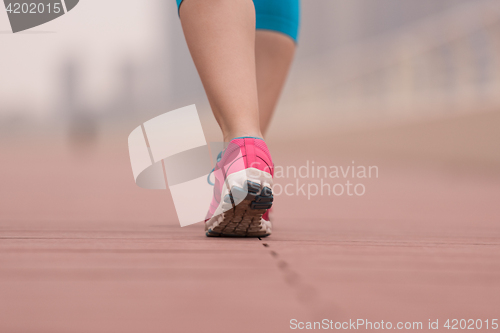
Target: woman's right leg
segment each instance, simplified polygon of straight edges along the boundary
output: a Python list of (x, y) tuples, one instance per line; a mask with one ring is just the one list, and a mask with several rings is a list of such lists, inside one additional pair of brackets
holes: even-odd
[(222, 129), (224, 141), (227, 142), (234, 138), (243, 136), (262, 137), (260, 129), (255, 60), (255, 8), (252, 0), (184, 0), (180, 8), (180, 16), (185, 37), (191, 54), (203, 84), (214, 115)]

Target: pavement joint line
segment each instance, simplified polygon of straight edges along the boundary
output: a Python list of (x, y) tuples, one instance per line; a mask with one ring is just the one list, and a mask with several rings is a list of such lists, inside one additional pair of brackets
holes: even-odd
[[(198, 250), (190, 249), (126, 249), (112, 249), (108, 250), (104, 249), (70, 249), (66, 248), (58, 249), (7, 249), (3, 248), (1, 253), (66, 253), (70, 254), (79, 253), (106, 253), (129, 254), (158, 253), (202, 253), (200, 254), (209, 253), (227, 253), (227, 250), (202, 249)], [(242, 250), (232, 250), (232, 252), (241, 252), (243, 253), (248, 251)]]
[[(278, 269), (282, 272), (285, 282), (291, 286), (295, 291), (298, 301), (307, 307), (311, 307), (316, 308), (316, 306), (312, 307), (314, 303), (318, 303), (317, 295), (318, 295), (316, 288), (303, 282), (299, 274), (292, 269), (287, 261), (278, 258), (278, 254), (275, 250), (270, 250), (271, 256), (278, 262), (276, 262)], [(261, 243), (264, 247), (268, 248), (271, 246), (267, 243)], [(261, 241), (263, 240), (259, 237), (257, 238)]]
[[(0, 239), (8, 240), (11, 239), (42, 240), (120, 240), (125, 241), (136, 240), (155, 241), (155, 240), (159, 241), (163, 241), (167, 238), (156, 237), (146, 238), (130, 238), (110, 237), (0, 237)], [(168, 239), (171, 241), (174, 239)], [(195, 241), (195, 239), (192, 240)]]
[(443, 245), (447, 246), (451, 245), (466, 246), (500, 246), (500, 243), (482, 243), (444, 242), (427, 242), (423, 241), (405, 242), (371, 241), (356, 240), (340, 241), (325, 241), (305, 240), (302, 239), (298, 240), (274, 240), (280, 242), (285, 242), (289, 243), (293, 242), (308, 243), (315, 243), (312, 245), (352, 245), (356, 246), (360, 244), (364, 246), (393, 246), (410, 247), (433, 246), (438, 246)]
[[(500, 243), (446, 243), (442, 242), (436, 243), (416, 242), (406, 243), (391, 243), (377, 242), (349, 241), (319, 242), (303, 240), (286, 240), (287, 243), (295, 242), (306, 243), (316, 243), (314, 244), (301, 244), (304, 245), (314, 245), (312, 246), (321, 245), (337, 246), (366, 247), (383, 247), (420, 248), (425, 247), (438, 248), (451, 246), (462, 247), (499, 247)], [(158, 237), (134, 238), (108, 237), (0, 237), (0, 240), (103, 240), (126, 241), (164, 241), (166, 238)]]
[[(383, 241), (376, 242), (372, 241), (343, 241), (321, 242), (302, 240), (286, 240), (287, 243), (293, 242), (310, 243), (316, 243), (312, 245), (342, 245), (359, 246), (396, 247), (428, 247), (451, 246), (500, 246), (500, 243), (466, 243), (448, 242), (450, 243), (442, 242), (417, 242), (395, 243), (386, 243)], [(161, 237), (129, 238), (114, 237), (0, 237), (0, 239), (6, 240), (13, 239), (27, 239), (31, 240), (35, 239), (44, 240), (121, 240), (125, 241), (132, 240), (143, 240), (152, 241), (157, 240), (161, 241), (165, 239)]]

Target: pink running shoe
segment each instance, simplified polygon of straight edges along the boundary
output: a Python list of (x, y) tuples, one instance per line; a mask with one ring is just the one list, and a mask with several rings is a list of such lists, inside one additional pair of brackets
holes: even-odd
[(205, 221), (206, 235), (210, 237), (264, 237), (270, 235), (272, 227), (270, 222), (262, 217), (272, 205), (273, 201), (272, 191), (274, 168), (270, 154), (266, 144), (262, 139), (251, 137), (234, 138), (225, 150), (219, 154), (217, 163), (214, 169), (215, 179), (213, 199)]

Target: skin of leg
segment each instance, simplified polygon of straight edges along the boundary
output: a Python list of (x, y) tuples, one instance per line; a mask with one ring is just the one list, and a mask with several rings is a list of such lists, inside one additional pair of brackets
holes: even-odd
[(256, 75), (255, 48), (255, 8), (252, 0), (184, 0), (180, 8), (180, 16), (183, 29), (188, 46), (202, 82), (215, 117), (223, 132), (224, 141), (230, 141), (233, 137), (246, 136), (263, 137), (260, 131), (259, 110)]
[(257, 84), (260, 115), (260, 126), (261, 132), (265, 135), (269, 126), (274, 111), (284, 84), (292, 62), (296, 47), (295, 42), (288, 36), (278, 32), (267, 30), (257, 30), (255, 47)]

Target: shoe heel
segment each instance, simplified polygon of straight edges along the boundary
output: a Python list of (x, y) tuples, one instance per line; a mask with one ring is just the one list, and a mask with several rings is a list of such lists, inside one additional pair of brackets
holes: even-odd
[(250, 204), (251, 209), (258, 210), (266, 210), (271, 208), (273, 203), (274, 197), (273, 198), (272, 188), (267, 186), (263, 186), (259, 194), (258, 191)]
[(252, 210), (266, 210), (271, 208), (274, 200), (272, 189), (269, 183), (262, 187), (259, 183), (252, 181), (246, 181), (246, 189), (238, 186), (234, 186), (230, 189), (230, 193), (225, 196), (224, 202), (229, 204), (230, 203), (237, 207), (241, 203), (246, 202)]
[(223, 195), (222, 203), (226, 208), (220, 216), (212, 218), (206, 228), (207, 236), (223, 237), (265, 237), (270, 235), (272, 226), (270, 222), (262, 219), (263, 214), (272, 206), (274, 199), (272, 189), (272, 177), (269, 173), (261, 172), (256, 176), (256, 172), (250, 174), (245, 169), (245, 173), (237, 174), (232, 174), (226, 179), (226, 183), (224, 189), (225, 195)]

